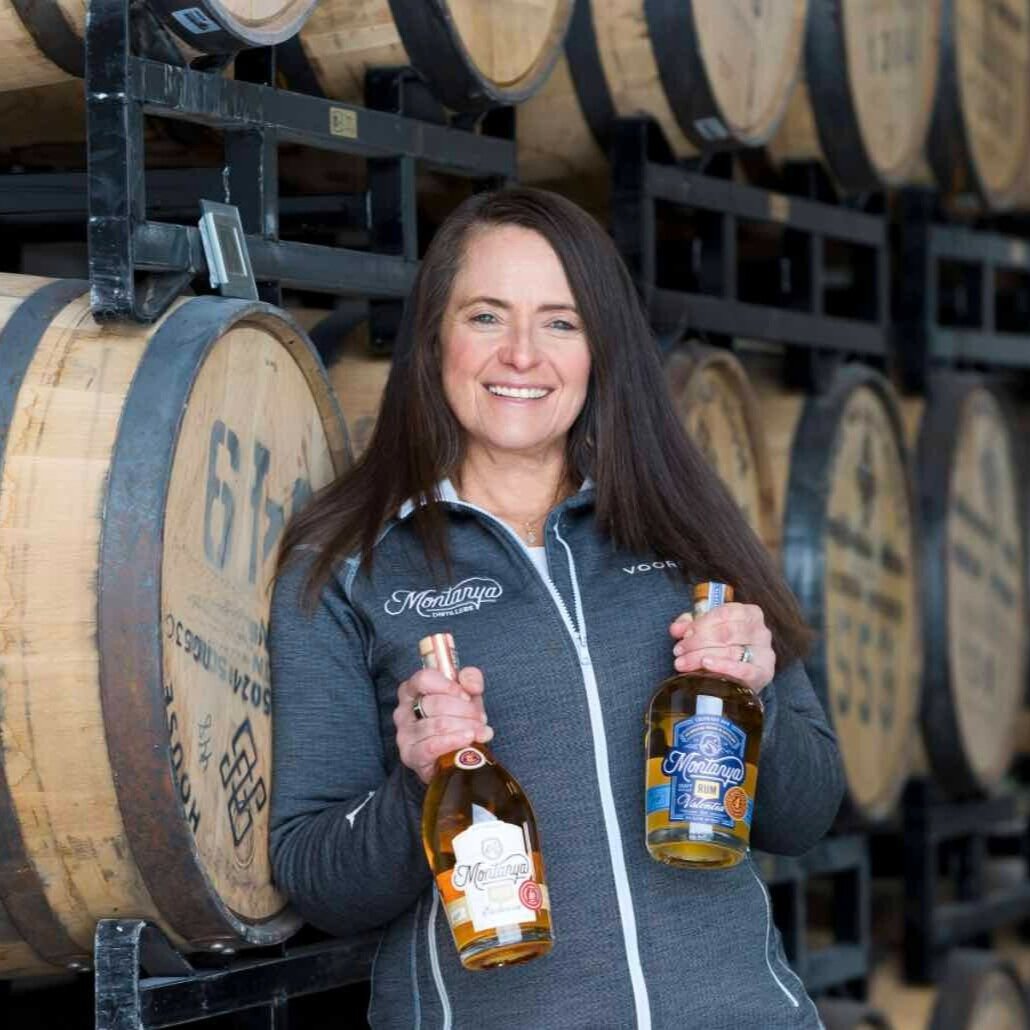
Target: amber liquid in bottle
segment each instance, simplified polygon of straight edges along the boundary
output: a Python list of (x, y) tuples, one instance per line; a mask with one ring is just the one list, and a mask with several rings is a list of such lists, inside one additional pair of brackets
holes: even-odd
[[(443, 902), (461, 962), (469, 970), (515, 965), (547, 953), (553, 945), (549, 900), (535, 819), (530, 803), (519, 784), (484, 745), (476, 743), (441, 757), (425, 798), (422, 817), (423, 845)], [(456, 679), (458, 665), (451, 634), (434, 634), (419, 643), (423, 664)]]
[[(664, 864), (703, 869), (727, 868), (736, 864), (747, 854), (754, 805), (763, 719), (763, 703), (745, 686), (720, 676), (701, 671), (672, 677), (663, 682), (651, 700), (646, 722), (646, 845), (651, 856)], [(733, 599), (732, 588), (719, 583), (699, 583), (694, 592), (694, 615)]]

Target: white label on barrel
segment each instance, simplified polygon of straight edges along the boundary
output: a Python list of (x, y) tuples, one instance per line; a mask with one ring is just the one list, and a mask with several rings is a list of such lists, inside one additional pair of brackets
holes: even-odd
[(1011, 757), (1016, 716), (1022, 704), (1026, 672), (1025, 657), (1028, 632), (1024, 588), (1025, 559), (1020, 527), (1018, 481), (1002, 411), (988, 390), (978, 389), (969, 393), (961, 411), (957, 451), (951, 474), (947, 520), (948, 643), (951, 685), (964, 752), (982, 786), (995, 785), (1005, 773)]
[(832, 447), (826, 528), (825, 621), (829, 715), (838, 734), (850, 795), (870, 815), (890, 805), (907, 769), (921, 674), (921, 643), (912, 555), (911, 516), (907, 476), (892, 423), (879, 396), (867, 387), (859, 387), (849, 395), (833, 441), (797, 441), (795, 446)]
[(956, 7), (954, 32), (959, 95), (966, 134), (971, 146), (971, 157), (980, 177), (991, 192), (1001, 194), (1011, 188), (1025, 160), (1028, 129), (1028, 65), (1030, 61), (1030, 0), (955, 0)]
[(198, 7), (191, 7), (173, 11), (172, 15), (181, 26), (193, 35), (202, 35), (221, 30), (221, 26), (207, 15), (204, 10)]
[(219, 896), (244, 919), (268, 918), (285, 904), (271, 882), (267, 840), (271, 777), (272, 686), (269, 676), (267, 638), (269, 605), (276, 558), (286, 522), (311, 493), (332, 477), (327, 439), (308, 382), (287, 348), (267, 330), (243, 325), (225, 334), (209, 353), (194, 383), (176, 447), (165, 517), (162, 599), (166, 715), (174, 780), (204, 868)]
[(849, 93), (854, 106), (868, 158), (879, 174), (893, 181), (904, 175), (920, 155), (933, 104), (940, 17), (940, 0), (850, 0), (834, 5), (833, 18), (843, 17)]

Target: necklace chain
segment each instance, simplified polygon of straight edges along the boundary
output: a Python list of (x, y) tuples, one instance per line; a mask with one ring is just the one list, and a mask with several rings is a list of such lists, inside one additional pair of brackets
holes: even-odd
[[(523, 534), (528, 545), (531, 546), (536, 546), (538, 541), (538, 533), (534, 527), (540, 516), (531, 519), (521, 520), (524, 527)], [(544, 513), (544, 517), (546, 517), (546, 513), (566, 495), (560, 487), (551, 503)]]

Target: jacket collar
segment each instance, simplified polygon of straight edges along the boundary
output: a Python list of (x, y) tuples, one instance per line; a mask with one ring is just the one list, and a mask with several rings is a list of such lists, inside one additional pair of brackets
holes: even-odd
[[(595, 493), (595, 484), (591, 478), (587, 477), (577, 492), (559, 505), (559, 509), (572, 509), (587, 506), (593, 502)], [(440, 503), (471, 506), (460, 498), (450, 478), (443, 478), (435, 488), (433, 500)], [(417, 498), (408, 498), (397, 512), (397, 520), (404, 520), (412, 514), (420, 502)]]

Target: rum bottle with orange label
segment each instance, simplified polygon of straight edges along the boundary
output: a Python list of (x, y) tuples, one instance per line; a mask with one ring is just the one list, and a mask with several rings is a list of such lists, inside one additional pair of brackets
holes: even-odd
[[(703, 869), (725, 868), (737, 864), (748, 851), (756, 788), (764, 709), (761, 700), (746, 686), (713, 673), (700, 670), (666, 679), (652, 698), (646, 721), (646, 845), (652, 857), (665, 864)], [(714, 581), (698, 584), (693, 592), (695, 617), (733, 599), (732, 587)]]
[[(483, 744), (474, 744), (441, 757), (428, 788), (422, 812), (422, 833), (424, 848), (445, 908), (460, 960), (470, 970), (515, 965), (549, 952), (553, 942), (548, 895), (534, 813), (520, 785)], [(457, 680), (459, 666), (452, 635), (440, 632), (419, 642), (423, 664)]]

